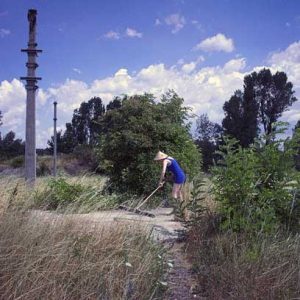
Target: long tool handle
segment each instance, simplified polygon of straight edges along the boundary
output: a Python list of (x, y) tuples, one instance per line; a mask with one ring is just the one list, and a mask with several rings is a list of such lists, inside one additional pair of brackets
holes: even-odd
[(139, 205), (135, 208), (138, 209), (147, 202), (149, 198), (153, 196), (156, 192), (156, 191), (162, 187), (158, 186), (144, 201)]

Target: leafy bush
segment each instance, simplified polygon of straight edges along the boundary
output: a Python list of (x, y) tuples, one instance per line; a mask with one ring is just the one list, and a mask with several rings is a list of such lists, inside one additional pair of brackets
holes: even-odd
[(82, 212), (82, 211), (86, 212), (96, 210), (100, 210), (112, 208), (118, 204), (119, 199), (115, 194), (109, 195), (104, 193), (97, 183), (93, 184), (85, 184), (78, 182), (69, 182), (65, 177), (60, 177), (56, 179), (54, 178), (47, 181), (46, 187), (41, 189), (36, 192), (34, 202), (35, 207), (53, 210), (59, 209), (64, 210)]
[(101, 121), (104, 129), (104, 134), (100, 143), (99, 156), (103, 162), (102, 166), (110, 178), (110, 184), (112, 189), (122, 192), (127, 191), (140, 194), (150, 192), (157, 184), (160, 172), (160, 166), (154, 163), (153, 159), (157, 151), (161, 150), (176, 158), (190, 178), (200, 170), (201, 157), (189, 134), (189, 126), (184, 123), (188, 117), (186, 108), (182, 107), (183, 99), (179, 98), (174, 92), (170, 92), (162, 97), (161, 102), (156, 103), (153, 96), (148, 94), (129, 97), (124, 97), (121, 108), (110, 110), (104, 115)]
[(17, 168), (24, 167), (24, 160), (25, 162), (24, 156), (18, 156), (10, 160), (10, 166), (14, 168)]
[(222, 156), (221, 165), (214, 168), (213, 173), (214, 192), (215, 198), (219, 204), (219, 209), (223, 216), (223, 220), (222, 225), (224, 229), (229, 229), (235, 231), (243, 230), (252, 232), (261, 231), (270, 232), (282, 225), (289, 229), (291, 225), (299, 227), (299, 208), (291, 206), (297, 190), (299, 190), (300, 182), (299, 174), (293, 168), (293, 156), (295, 152), (295, 147), (296, 139), (290, 140), (275, 140), (276, 134), (283, 133), (284, 128), (280, 128), (270, 136), (257, 140), (255, 144), (249, 148), (244, 149), (240, 147), (234, 139), (226, 138), (220, 154)]
[(80, 144), (75, 147), (73, 151), (73, 156), (78, 160), (80, 164), (87, 166), (91, 171), (97, 171), (99, 163), (98, 164), (97, 155), (95, 150), (92, 146), (84, 144)]
[(48, 164), (45, 160), (41, 160), (43, 161), (38, 162), (38, 166), (36, 172), (37, 176), (46, 176), (51, 174), (51, 170), (48, 165)]

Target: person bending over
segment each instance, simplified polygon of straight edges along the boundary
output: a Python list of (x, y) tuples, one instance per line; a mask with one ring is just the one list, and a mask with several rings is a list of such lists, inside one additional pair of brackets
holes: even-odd
[(161, 187), (163, 186), (165, 177), (166, 171), (170, 171), (172, 173), (173, 177), (172, 182), (173, 180), (172, 196), (175, 200), (179, 198), (182, 203), (183, 199), (182, 188), (185, 182), (186, 178), (185, 174), (178, 163), (175, 159), (160, 151), (159, 150), (154, 159), (154, 160), (160, 163), (161, 163), (162, 167), (161, 176), (160, 175), (159, 186)]

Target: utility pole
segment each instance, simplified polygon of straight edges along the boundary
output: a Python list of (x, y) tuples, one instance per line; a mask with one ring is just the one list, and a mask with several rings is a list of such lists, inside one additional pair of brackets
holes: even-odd
[(53, 176), (56, 177), (57, 169), (57, 123), (57, 103), (56, 101), (52, 104), (54, 104), (54, 119), (53, 117), (54, 125), (54, 133), (53, 150), (54, 148), (53, 155)]
[(38, 88), (37, 84), (38, 80), (41, 80), (41, 77), (36, 77), (35, 70), (38, 66), (36, 62), (36, 58), (42, 50), (36, 49), (37, 45), (36, 40), (36, 20), (37, 10), (33, 9), (28, 10), (29, 32), (29, 40), (27, 49), (21, 49), (22, 52), (26, 52), (28, 56), (28, 60), (26, 64), (27, 70), (27, 76), (19, 78), (22, 80), (26, 80), (26, 85), (25, 87), (27, 92), (26, 107), (26, 130), (25, 153), (25, 179), (30, 183), (34, 184), (36, 177), (36, 112), (35, 105), (36, 91)]

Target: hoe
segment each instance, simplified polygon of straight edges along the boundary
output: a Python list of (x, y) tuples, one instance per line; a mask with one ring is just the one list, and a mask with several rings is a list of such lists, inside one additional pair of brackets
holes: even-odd
[(160, 186), (159, 186), (148, 196), (140, 203), (135, 207), (128, 207), (124, 205), (121, 204), (118, 208), (124, 210), (135, 213), (137, 214), (146, 216), (151, 217), (155, 217), (155, 215), (149, 212), (141, 210), (140, 208), (156, 193), (159, 188), (160, 190)]

